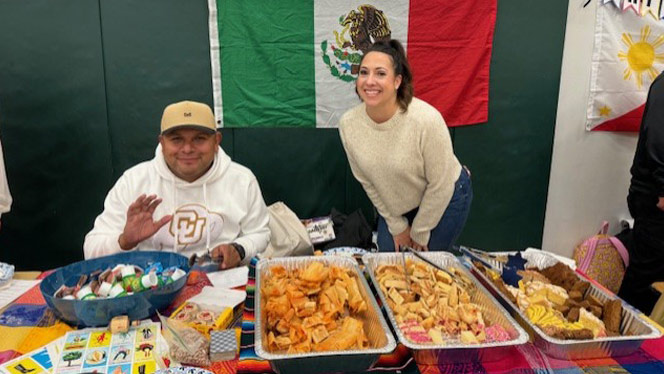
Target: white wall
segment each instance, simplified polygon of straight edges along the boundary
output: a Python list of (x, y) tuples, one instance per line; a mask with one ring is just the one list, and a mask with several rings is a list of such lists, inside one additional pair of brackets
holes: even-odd
[(600, 0), (593, 0), (585, 9), (581, 5), (585, 2), (570, 0), (569, 4), (561, 76), (561, 81), (553, 147), (552, 161), (543, 237), (542, 249), (570, 257), (574, 246), (583, 239), (595, 233), (604, 219), (610, 222), (610, 233), (617, 233), (620, 219), (629, 218), (626, 201), (630, 176), (629, 171), (636, 146), (637, 137), (635, 133), (587, 132), (584, 126), (589, 87), (595, 18), (595, 7), (599, 6)]

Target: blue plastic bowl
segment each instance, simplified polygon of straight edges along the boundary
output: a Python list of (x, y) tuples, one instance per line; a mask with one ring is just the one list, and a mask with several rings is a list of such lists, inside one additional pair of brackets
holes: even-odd
[[(79, 326), (99, 326), (108, 325), (112, 318), (119, 315), (128, 315), (131, 321), (148, 318), (157, 310), (167, 307), (181, 290), (186, 283), (189, 270), (187, 257), (172, 252), (144, 251), (132, 251), (78, 262), (59, 268), (41, 281), (40, 288), (41, 292), (48, 305), (54, 312), (57, 317), (72, 325)], [(69, 287), (75, 286), (81, 275), (108, 268), (120, 264), (130, 264), (137, 265), (143, 268), (154, 262), (161, 262), (164, 269), (175, 265), (183, 270), (188, 274), (174, 282), (155, 289), (139, 292), (132, 295), (118, 298), (85, 300), (67, 300), (54, 297), (55, 292), (64, 284)]]

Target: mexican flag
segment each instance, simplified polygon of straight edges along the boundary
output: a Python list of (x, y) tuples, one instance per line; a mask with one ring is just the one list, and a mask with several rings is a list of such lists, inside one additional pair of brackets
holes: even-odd
[(664, 67), (664, 20), (660, 20), (660, 11), (652, 0), (642, 2), (630, 0), (612, 2), (600, 1), (595, 3), (596, 11), (595, 42), (593, 52), (589, 98), (585, 125), (587, 131), (618, 131), (637, 132), (640, 126), (649, 87), (654, 79)]
[(215, 113), (219, 127), (337, 127), (342, 113), (360, 103), (355, 91), (355, 82), (363, 52), (374, 40), (399, 39), (405, 45), (414, 76), (415, 95), (439, 109), (450, 127), (487, 122), (488, 116), (489, 68), (496, 13), (496, 0), (451, 1), (447, 0), (415, 0), (407, 1), (385, 0), (277, 0), (208, 0), (210, 15), (210, 39)]

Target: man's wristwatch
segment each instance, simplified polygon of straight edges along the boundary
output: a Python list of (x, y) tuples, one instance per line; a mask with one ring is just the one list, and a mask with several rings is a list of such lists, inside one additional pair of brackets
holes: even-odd
[(237, 243), (230, 243), (230, 245), (238, 252), (241, 261), (244, 260), (245, 256), (245, 250), (243, 246)]

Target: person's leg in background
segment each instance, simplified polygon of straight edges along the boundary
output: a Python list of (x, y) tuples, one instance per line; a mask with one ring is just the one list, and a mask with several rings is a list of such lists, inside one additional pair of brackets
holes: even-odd
[(448, 250), (456, 241), (465, 226), (473, 196), (472, 183), (469, 174), (464, 166), (455, 185), (455, 190), (449, 204), (437, 226), (431, 232), (431, 236), (428, 245), (429, 250), (435, 251), (444, 250)]
[[(473, 196), (472, 185), (468, 171), (463, 167), (455, 186), (455, 190), (449, 204), (437, 226), (431, 232), (431, 236), (428, 245), (429, 250), (448, 250), (454, 243), (460, 234), (466, 222)], [(378, 215), (377, 234), (377, 243), (380, 252), (395, 252), (393, 237), (388, 229), (386, 222), (382, 216)], [(411, 225), (418, 211), (417, 208), (403, 215), (408, 219), (409, 226)]]
[(622, 233), (618, 236), (629, 251), (630, 259), (618, 296), (647, 315), (651, 312), (660, 295), (650, 287), (653, 282), (664, 280), (664, 213), (656, 207), (656, 198), (637, 194), (630, 193), (628, 197), (629, 210), (635, 221), (633, 229), (627, 234)]
[(653, 290), (652, 291), (651, 284), (655, 281), (648, 277), (644, 277), (644, 275), (639, 272), (638, 268), (631, 265), (626, 272), (618, 295), (629, 304), (635, 307), (645, 314), (649, 316), (660, 294)]
[(378, 215), (377, 232), (377, 240), (378, 250), (381, 252), (395, 252), (394, 243), (394, 239), (389, 231), (385, 220), (382, 216)]
[[(386, 222), (383, 217), (379, 213), (378, 217), (377, 232), (377, 242), (380, 252), (394, 252), (395, 250), (393, 237), (389, 231)], [(409, 226), (411, 225), (417, 213), (418, 208), (413, 210), (402, 215), (407, 219)]]

